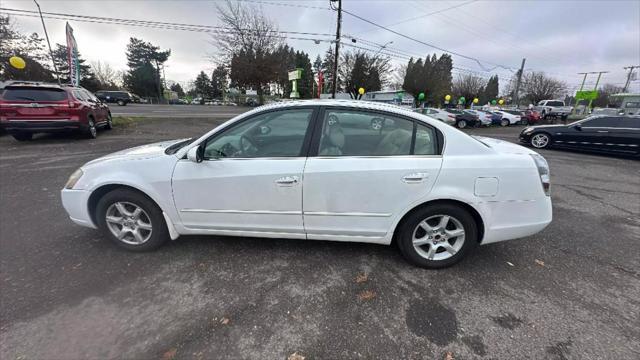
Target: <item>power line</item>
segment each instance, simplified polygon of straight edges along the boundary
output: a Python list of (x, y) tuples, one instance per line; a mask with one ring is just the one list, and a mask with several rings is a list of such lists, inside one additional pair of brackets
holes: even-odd
[[(76, 21), (92, 22), (103, 23), (112, 23), (133, 26), (145, 26), (154, 27), (152, 25), (163, 27), (168, 27), (175, 28), (179, 30), (195, 29), (212, 30), (227, 30), (258, 31), (246, 28), (239, 29), (235, 29), (228, 27), (182, 23), (165, 22), (157, 21), (131, 19), (104, 17), (64, 13), (42, 12), (45, 17), (50, 17), (55, 16), (64, 20), (68, 20), (72, 19)], [(327, 33), (306, 32), (273, 30), (266, 30), (269, 32), (273, 32), (287, 34), (302, 35), (325, 36), (333, 36), (333, 34)], [(6, 11), (9, 15), (23, 16), (27, 14), (38, 14), (34, 11), (8, 8), (0, 8), (0, 11)], [(204, 32), (211, 32), (209, 31), (201, 31)]]
[(407, 39), (441, 51), (447, 53), (461, 57), (475, 62), (482, 68), (487, 71), (492, 71), (493, 69), (500, 68), (509, 69), (509, 67), (502, 65), (493, 63), (486, 61), (482, 61), (488, 64), (495, 65), (495, 67), (490, 69), (484, 66), (479, 59), (456, 52), (448, 50), (436, 45), (428, 43), (401, 33), (389, 28), (369, 20), (351, 12), (343, 9), (342, 11), (347, 14), (360, 20), (390, 32)]
[[(440, 13), (467, 5), (475, 2), (478, 0), (473, 0), (464, 3), (445, 8), (435, 11), (429, 13), (425, 13), (421, 15), (402, 20), (391, 24), (385, 25), (388, 27), (395, 26), (404, 23), (412, 21)], [(367, 32), (371, 31), (372, 30), (368, 30), (366, 31), (360, 32), (361, 34)]]

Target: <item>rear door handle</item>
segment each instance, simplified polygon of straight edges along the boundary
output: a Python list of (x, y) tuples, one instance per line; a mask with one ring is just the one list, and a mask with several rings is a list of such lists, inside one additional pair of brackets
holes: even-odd
[(291, 186), (297, 184), (299, 179), (298, 176), (285, 176), (276, 180), (275, 183), (281, 186)]
[(417, 173), (412, 173), (404, 176), (402, 179), (405, 183), (418, 183), (424, 181), (429, 175), (428, 173), (420, 172), (415, 172)]

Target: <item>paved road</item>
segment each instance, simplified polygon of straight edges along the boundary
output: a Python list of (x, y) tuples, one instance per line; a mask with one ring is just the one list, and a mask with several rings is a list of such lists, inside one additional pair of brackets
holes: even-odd
[[(458, 358), (636, 359), (640, 357), (640, 172), (640, 161), (556, 151), (543, 151), (552, 168), (554, 221), (544, 232), (530, 238), (484, 246), (458, 266), (434, 272), (410, 267), (393, 247), (333, 242), (217, 237), (184, 237), (152, 253), (131, 253), (115, 248), (96, 231), (73, 225), (66, 217), (59, 200), (59, 190), (73, 170), (92, 158), (134, 145), (166, 139), (197, 135), (217, 122), (203, 119), (152, 120), (102, 133), (93, 141), (61, 137), (41, 137), (30, 143), (19, 143), (6, 136), (0, 137), (0, 353), (4, 359), (211, 358), (283, 359), (296, 351), (312, 359), (359, 358), (443, 358), (448, 351)], [(473, 130), (483, 134), (514, 140), (519, 128)]]
[(230, 118), (249, 109), (248, 107), (228, 106), (189, 105), (163, 105), (141, 104), (129, 104), (125, 106), (118, 106), (114, 104), (110, 104), (111, 113), (115, 116), (147, 117), (156, 118), (200, 118), (223, 117)]

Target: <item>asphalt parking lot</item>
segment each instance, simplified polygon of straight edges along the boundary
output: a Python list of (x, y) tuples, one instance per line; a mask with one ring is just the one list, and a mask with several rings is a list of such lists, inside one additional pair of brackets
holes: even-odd
[[(149, 119), (99, 134), (97, 140), (83, 140), (68, 136), (41, 136), (31, 142), (19, 143), (8, 136), (0, 137), (0, 349), (2, 359), (104, 359), (108, 358), (191, 359), (284, 359), (296, 352), (310, 359), (382, 358), (443, 359), (450, 353), (456, 359), (486, 358), (507, 359), (639, 359), (640, 348), (640, 162), (627, 159), (553, 150), (541, 151), (551, 165), (554, 220), (546, 230), (529, 238), (479, 247), (477, 252), (456, 266), (435, 272), (409, 266), (394, 247), (334, 242), (218, 237), (183, 237), (152, 253), (131, 253), (115, 248), (96, 231), (76, 226), (67, 217), (59, 200), (59, 190), (73, 171), (88, 160), (135, 145), (197, 135), (230, 117), (220, 110), (214, 118)], [(515, 141), (521, 127), (470, 130), (479, 134)], [(111, 108), (129, 110), (137, 107)]]

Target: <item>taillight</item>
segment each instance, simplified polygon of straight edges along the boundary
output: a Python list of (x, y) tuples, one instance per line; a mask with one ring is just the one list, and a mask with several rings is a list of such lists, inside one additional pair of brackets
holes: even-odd
[(68, 105), (71, 108), (75, 108), (80, 107), (81, 103), (77, 101), (70, 101), (69, 100)]
[(454, 119), (455, 119), (455, 116), (453, 115), (448, 115), (449, 118)]
[(550, 196), (550, 172), (548, 164), (546, 160), (541, 155), (537, 154), (530, 154), (534, 161), (537, 167), (543, 189), (546, 196)]

